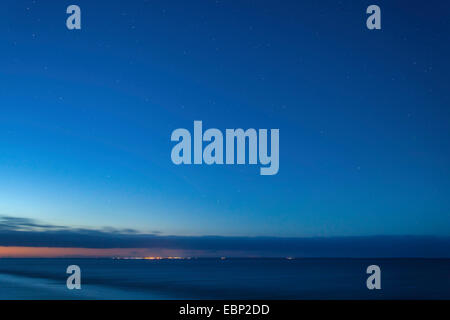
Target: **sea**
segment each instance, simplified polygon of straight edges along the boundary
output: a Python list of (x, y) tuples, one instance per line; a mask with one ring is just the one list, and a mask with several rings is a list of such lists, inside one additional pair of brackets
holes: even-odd
[[(9, 259), (0, 259), (0, 299), (28, 299), (32, 300), (61, 299), (145, 299), (156, 300), (189, 299), (343, 299), (450, 299), (450, 259), (328, 259), (242, 258), (205, 258), (176, 260), (106, 259)], [(78, 265), (81, 271), (81, 289), (68, 290), (66, 283), (67, 279), (70, 275), (66, 272), (68, 265)], [(371, 275), (366, 272), (369, 265), (376, 265), (380, 267), (381, 275), (380, 279), (381, 289), (369, 290), (366, 285), (367, 278)]]

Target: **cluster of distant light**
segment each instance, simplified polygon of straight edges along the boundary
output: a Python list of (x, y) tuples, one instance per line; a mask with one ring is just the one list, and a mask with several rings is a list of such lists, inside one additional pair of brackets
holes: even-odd
[[(111, 259), (124, 260), (185, 260), (196, 259), (198, 258), (188, 257), (176, 257), (168, 256), (170, 257), (153, 256), (150, 256), (146, 257), (114, 257)], [(296, 258), (292, 257), (287, 257), (285, 259), (289, 260), (293, 260)], [(220, 257), (221, 260), (225, 260), (228, 258), (226, 257)]]
[(187, 259), (191, 259), (191, 257), (166, 257), (154, 256), (151, 256), (147, 257), (113, 257), (113, 259), (132, 260), (166, 260), (166, 259), (170, 260)]

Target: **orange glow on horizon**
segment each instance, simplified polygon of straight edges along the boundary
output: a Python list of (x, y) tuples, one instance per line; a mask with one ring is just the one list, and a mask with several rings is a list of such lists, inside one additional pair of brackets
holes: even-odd
[(150, 258), (155, 257), (179, 257), (184, 256), (180, 250), (162, 249), (130, 248), (110, 248), (106, 249), (88, 248), (67, 248), (45, 247), (12, 247), (0, 246), (0, 258), (52, 258), (75, 257), (98, 258), (103, 257), (107, 258), (118, 257), (146, 257)]

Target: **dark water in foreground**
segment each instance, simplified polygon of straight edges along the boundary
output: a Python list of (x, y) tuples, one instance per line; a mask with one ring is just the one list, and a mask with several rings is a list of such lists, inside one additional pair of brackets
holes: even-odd
[[(73, 259), (0, 259), (0, 299), (450, 299), (450, 259), (243, 259), (142, 260)], [(80, 266), (82, 274), (82, 290), (67, 290), (66, 285), (66, 267), (72, 264)], [(366, 285), (366, 267), (372, 264), (380, 265), (381, 271), (381, 282), (382, 290), (367, 290)]]

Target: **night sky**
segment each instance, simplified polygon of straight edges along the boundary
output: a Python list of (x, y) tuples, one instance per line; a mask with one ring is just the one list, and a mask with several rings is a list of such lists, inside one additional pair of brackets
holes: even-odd
[[(123, 228), (154, 235), (249, 237), (450, 236), (450, 3), (446, 1), (206, 1), (86, 1), (7, 1), (0, 2), (0, 215), (26, 219), (69, 228)], [(260, 165), (174, 165), (171, 160), (171, 132), (179, 127), (193, 131), (194, 120), (202, 120), (204, 128), (280, 129), (280, 169), (276, 176), (259, 175)], [(366, 7), (375, 3), (381, 7), (382, 30), (367, 30)], [(82, 15), (82, 30), (68, 30), (66, 8), (72, 4), (80, 5)]]

